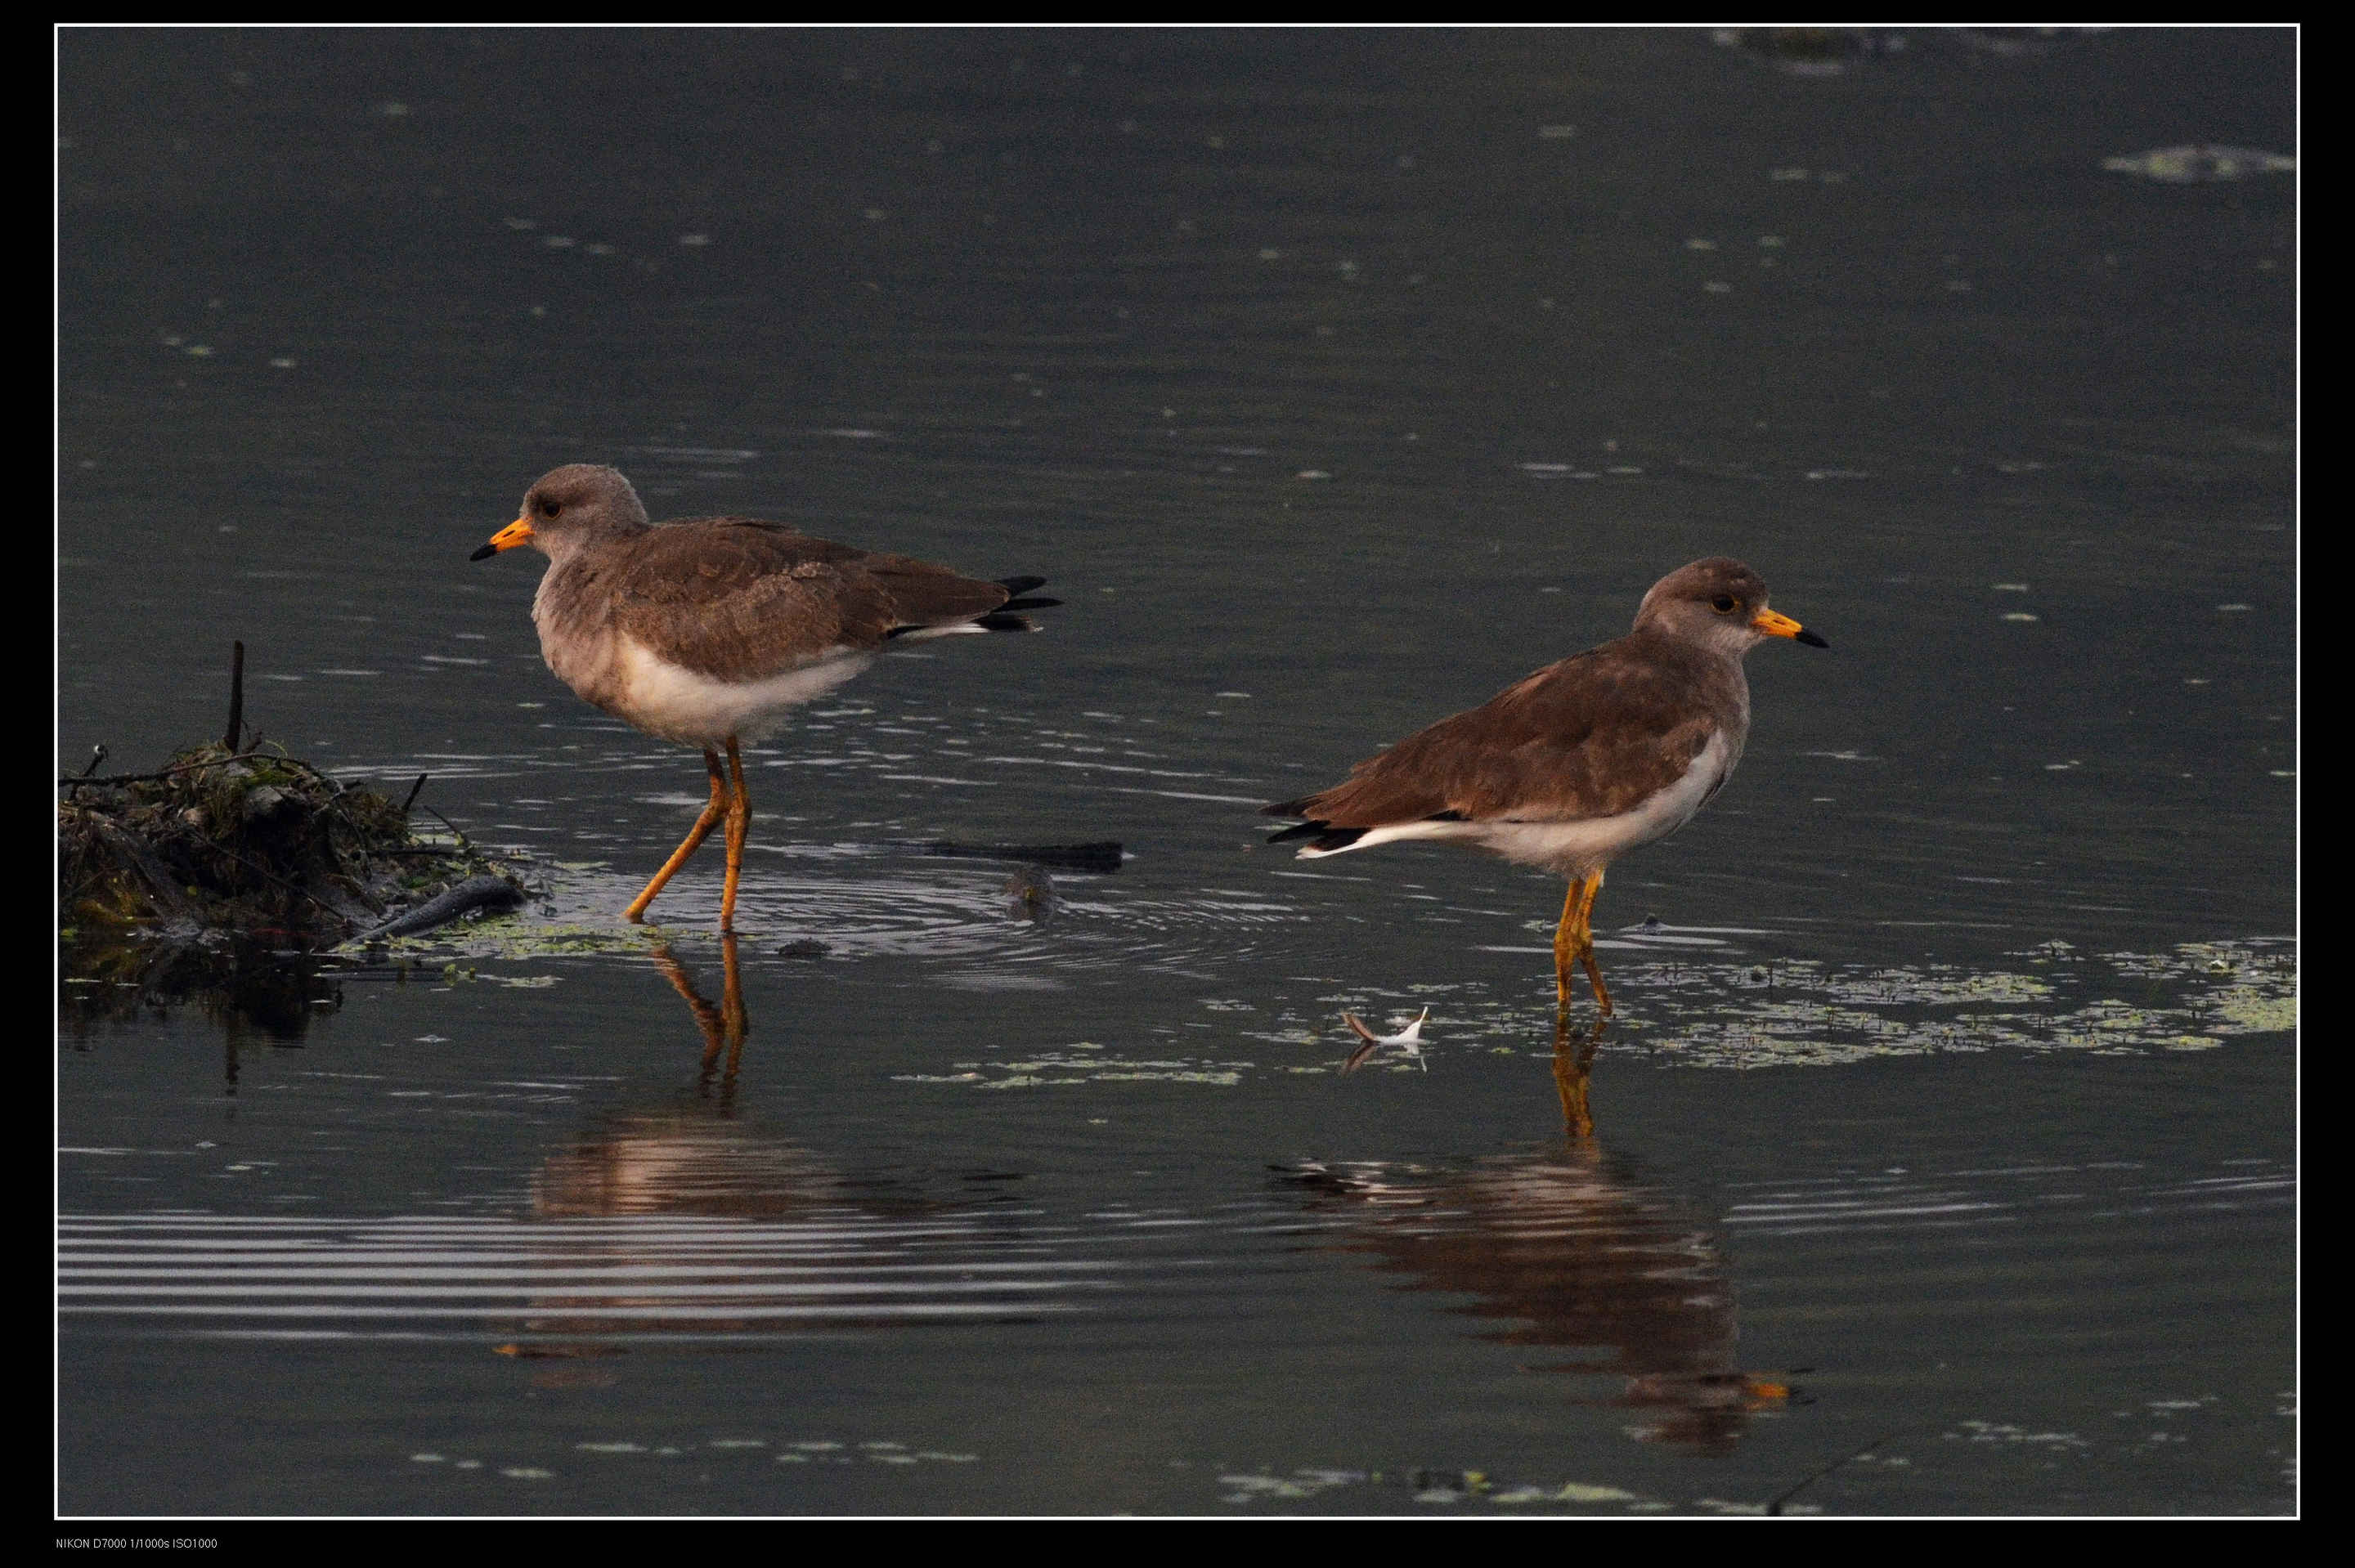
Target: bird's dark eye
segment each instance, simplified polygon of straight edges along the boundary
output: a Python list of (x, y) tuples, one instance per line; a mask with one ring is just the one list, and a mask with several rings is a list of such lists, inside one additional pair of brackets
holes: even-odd
[(1711, 601), (1713, 609), (1721, 613), (1730, 613), (1737, 608), (1737, 600), (1731, 596), (1721, 594), (1714, 598)]
[(544, 516), (551, 518), (556, 517), (562, 509), (562, 503), (550, 499), (543, 499), (540, 505), (541, 512)]

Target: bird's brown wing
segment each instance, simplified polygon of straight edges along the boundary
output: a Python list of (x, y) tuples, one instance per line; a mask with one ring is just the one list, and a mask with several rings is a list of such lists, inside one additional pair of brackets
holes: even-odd
[(1619, 815), (1683, 776), (1718, 726), (1710, 711), (1696, 707), (1684, 685), (1695, 673), (1648, 660), (1615, 657), (1614, 644), (1539, 670), (1483, 705), (1433, 724), (1355, 768), (1348, 780), (1269, 811), (1345, 827), (1367, 828), (1438, 818), (1563, 821)]
[(945, 567), (903, 556), (879, 556), (750, 518), (714, 518), (664, 524), (638, 536), (617, 571), (613, 596), (617, 628), (687, 668), (724, 681), (757, 679), (795, 667), (832, 649), (879, 649), (895, 630), (944, 624), (986, 614), (1010, 597), (1004, 586), (964, 577)]

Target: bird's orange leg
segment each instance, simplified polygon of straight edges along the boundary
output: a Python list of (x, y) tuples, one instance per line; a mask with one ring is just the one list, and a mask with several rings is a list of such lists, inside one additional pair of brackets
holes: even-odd
[(1579, 914), (1578, 931), (1581, 956), (1599, 1004), (1600, 1014), (1607, 1018), (1614, 1010), (1611, 996), (1602, 976), (1594, 950), (1591, 924), (1592, 912), (1604, 881), (1604, 873), (1598, 869), (1588, 880)]
[(751, 809), (736, 737), (730, 736), (725, 743), (732, 789), (727, 811), (726, 871), (720, 927), (722, 934), (733, 934), (732, 917), (737, 897), (743, 849), (748, 835)]
[(1558, 1007), (1566, 1009), (1570, 1001), (1572, 967), (1582, 962), (1595, 993), (1601, 1013), (1607, 1016), (1614, 1010), (1594, 956), (1591, 928), (1591, 912), (1604, 878), (1600, 871), (1571, 882), (1555, 939)]
[(696, 851), (729, 809), (724, 802), (725, 779), (718, 754), (706, 747), (704, 754), (710, 782), (711, 797), (687, 838), (624, 912), (624, 918), (634, 923), (642, 923), (645, 911), (674, 874)]
[(1554, 953), (1557, 969), (1557, 997), (1559, 1009), (1567, 1009), (1571, 1000), (1572, 977), (1576, 960), (1576, 920), (1580, 896), (1584, 885), (1582, 879), (1573, 878), (1570, 883), (1554, 941)]

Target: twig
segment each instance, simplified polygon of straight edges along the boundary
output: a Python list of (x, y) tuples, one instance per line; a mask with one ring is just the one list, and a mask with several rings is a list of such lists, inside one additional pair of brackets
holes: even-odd
[(426, 808), (426, 812), (442, 824), (455, 838), (461, 849), (469, 853), (474, 853), (471, 842), (464, 834), (439, 812), (431, 808)]
[(87, 779), (106, 758), (109, 754), (109, 748), (101, 743), (93, 747), (91, 758), (80, 778)]
[(243, 726), (242, 717), (244, 702), (243, 685), (244, 649), (241, 641), (233, 641), (230, 700), (228, 725), (223, 743), (225, 749), (233, 752), (239, 748)]
[(401, 814), (404, 820), (408, 817), (411, 809), (430, 777), (428, 773), (421, 773), (402, 806)]
[(1768, 1501), (1764, 1510), (1767, 1515), (1780, 1517), (1785, 1504), (1808, 1486), (1890, 1442), (1902, 1434), (1892, 1433), (1880, 1437), (1811, 1473)]
[(100, 786), (163, 779), (186, 772), (250, 760), (262, 759), (299, 768), (331, 785), (336, 784), (332, 778), (308, 763), (280, 754), (255, 750), (218, 758), (204, 759), (179, 764), (155, 772), (92, 778), (87, 775), (78, 778), (59, 778), (57, 782), (63, 785), (83, 784)]

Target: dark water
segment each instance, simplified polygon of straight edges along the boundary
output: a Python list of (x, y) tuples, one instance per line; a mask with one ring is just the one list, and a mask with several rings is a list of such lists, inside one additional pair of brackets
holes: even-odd
[[(315, 977), (309, 1013), (107, 1008), (70, 983), (60, 1042), (59, 1509), (66, 1513), (1405, 1512), (2268, 1513), (2294, 1508), (2294, 174), (2173, 182), (2104, 163), (2190, 143), (2294, 154), (2293, 34), (2230, 30), (1717, 40), (1709, 32), (69, 32), (62, 37), (59, 757), (140, 767), (219, 728), (228, 641), (249, 645), (248, 719), (340, 777), (407, 781), (468, 834), (537, 855), (550, 891), (523, 917)], [(684, 874), (645, 933), (613, 919), (702, 803), (698, 763), (581, 705), (541, 667), (527, 617), (537, 559), (465, 562), (542, 470), (580, 459), (623, 466), (659, 516), (740, 510), (1060, 591), (1048, 635), (936, 643), (886, 661), (749, 757), (756, 810), (732, 989), (717, 939), (718, 856)], [(1560, 885), (1454, 851), (1394, 848), (1312, 865), (1261, 845), (1252, 806), (1327, 782), (1379, 746), (1623, 628), (1654, 578), (1704, 553), (1743, 556), (1834, 650), (1760, 649), (1742, 773), (1689, 829), (1615, 867), (1597, 919), (1621, 1013), (1598, 1041), (1583, 1109), (1557, 1092), (1547, 950)], [(1130, 853), (1114, 875), (936, 857), (915, 846), (1114, 840)], [(1425, 1051), (1342, 1079), (1342, 1010), (1401, 1020), (1429, 1005)]]

